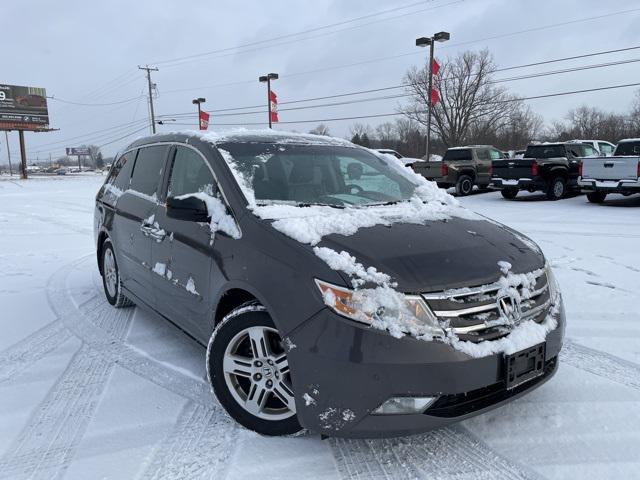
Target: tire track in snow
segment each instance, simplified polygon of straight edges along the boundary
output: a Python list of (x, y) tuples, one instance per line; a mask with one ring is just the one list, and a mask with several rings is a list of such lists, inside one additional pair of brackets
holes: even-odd
[(0, 352), (0, 384), (10, 379), (21, 372), (68, 340), (71, 336), (70, 333), (59, 320), (54, 320), (37, 331), (21, 340), (12, 346)]
[[(83, 344), (73, 357), (66, 368), (5, 454), (0, 462), (0, 475), (13, 479), (30, 478), (54, 479), (62, 477), (74, 456), (77, 448), (94, 416), (115, 364), (102, 355), (101, 349)], [(124, 338), (131, 322), (133, 310), (120, 311), (108, 316), (110, 333), (113, 338)]]
[(539, 475), (500, 455), (461, 426), (440, 428), (422, 435), (401, 438), (374, 440), (354, 440), (334, 438), (329, 440), (341, 478), (347, 480), (381, 480), (438, 479), (476, 480), (480, 479), (531, 480), (543, 478)]
[(67, 277), (79, 266), (93, 257), (88, 256), (62, 268), (52, 278), (47, 293), (50, 306), (70, 331), (86, 344), (100, 351), (105, 358), (141, 377), (180, 396), (210, 408), (215, 404), (207, 382), (189, 376), (166, 364), (157, 362), (126, 344), (123, 340), (112, 335), (102, 327), (109, 323), (106, 319), (110, 312), (131, 311), (135, 309), (115, 309), (100, 296), (93, 297), (81, 305), (76, 305), (65, 285)]
[(226, 477), (232, 456), (237, 446), (238, 426), (219, 408), (208, 408), (189, 400), (183, 408), (174, 427), (156, 449), (151, 460), (140, 478), (144, 480), (152, 480), (209, 479), (221, 480)]
[(640, 390), (640, 365), (602, 351), (583, 346), (565, 338), (565, 342), (561, 354), (561, 362), (564, 362), (574, 367), (634, 389)]

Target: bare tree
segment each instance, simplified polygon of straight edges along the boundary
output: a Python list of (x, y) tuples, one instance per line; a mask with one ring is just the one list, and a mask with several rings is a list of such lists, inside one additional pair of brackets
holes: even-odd
[(351, 136), (354, 137), (356, 136), (361, 137), (366, 134), (370, 138), (375, 136), (374, 132), (370, 125), (366, 124), (358, 123), (354, 123), (350, 129)]
[(396, 148), (397, 139), (396, 128), (392, 122), (385, 122), (378, 125), (375, 130), (377, 138), (382, 148)]
[(308, 132), (312, 134), (327, 136), (330, 136), (330, 132), (328, 126), (322, 123), (321, 123), (311, 130)]
[[(491, 80), (496, 68), (490, 53), (487, 49), (478, 52), (466, 51), (442, 62), (439, 73), (434, 79), (434, 88), (440, 92), (441, 101), (434, 105), (432, 112), (432, 132), (439, 136), (446, 147), (459, 145), (465, 142), (473, 129), (475, 137), (497, 130), (510, 121), (512, 115), (519, 110), (521, 103), (517, 98), (509, 94), (504, 87), (497, 86)], [(421, 69), (411, 68), (404, 77), (412, 101), (401, 110), (407, 117), (426, 126), (428, 99), (428, 66)]]

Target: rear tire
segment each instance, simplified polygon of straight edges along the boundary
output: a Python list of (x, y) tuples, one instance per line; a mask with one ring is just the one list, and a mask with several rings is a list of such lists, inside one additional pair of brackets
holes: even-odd
[(555, 177), (548, 183), (546, 193), (547, 199), (554, 201), (562, 199), (566, 193), (566, 182), (564, 178), (558, 176)]
[(269, 314), (259, 304), (249, 304), (237, 308), (227, 315), (215, 329), (209, 343), (207, 353), (207, 372), (214, 394), (230, 416), (246, 428), (261, 434), (271, 436), (291, 435), (300, 432), (302, 428), (297, 418), (294, 394), (292, 388), (286, 348)]
[(515, 199), (519, 192), (519, 190), (515, 189), (502, 189), (501, 192), (502, 196), (506, 199), (510, 200)]
[(604, 192), (590, 192), (587, 195), (588, 202), (600, 204), (598, 203), (603, 203), (608, 193)]
[(135, 304), (122, 293), (122, 285), (114, 250), (111, 241), (107, 238), (102, 245), (101, 266), (104, 292), (107, 299), (110, 304), (117, 308), (129, 307)]
[(465, 196), (469, 195), (472, 191), (474, 182), (471, 176), (465, 175), (461, 175), (458, 179), (456, 185), (456, 194), (459, 196)]

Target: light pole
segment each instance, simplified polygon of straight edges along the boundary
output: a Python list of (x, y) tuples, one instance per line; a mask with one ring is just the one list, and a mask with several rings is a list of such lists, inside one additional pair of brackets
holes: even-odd
[(276, 73), (270, 73), (259, 77), (259, 81), (262, 83), (267, 82), (267, 100), (268, 110), (269, 128), (272, 128), (271, 102), (271, 90), (270, 86), (271, 80), (275, 80), (279, 78), (279, 75)]
[(198, 128), (200, 131), (201, 127), (201, 104), (206, 102), (206, 98), (198, 97), (200, 98), (193, 99), (192, 102), (193, 104), (197, 105), (198, 115)]
[(428, 100), (427, 123), (426, 146), (426, 161), (430, 161), (430, 137), (431, 129), (432, 103), (432, 95), (433, 77), (432, 73), (434, 57), (434, 42), (444, 42), (450, 39), (450, 34), (447, 32), (439, 32), (430, 37), (421, 37), (415, 40), (416, 46), (421, 47), (429, 46), (430, 48), (428, 71), (428, 89), (427, 96)]

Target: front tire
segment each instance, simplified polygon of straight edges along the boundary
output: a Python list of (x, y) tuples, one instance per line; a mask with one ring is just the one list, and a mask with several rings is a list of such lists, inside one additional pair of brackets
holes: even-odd
[(286, 351), (281, 337), (268, 313), (258, 303), (237, 308), (224, 318), (214, 331), (208, 346), (207, 355), (207, 371), (214, 394), (230, 416), (246, 428), (264, 435), (277, 436), (294, 434), (302, 430), (296, 415), (296, 407)]
[(553, 178), (548, 184), (546, 194), (548, 200), (556, 201), (561, 199), (565, 196), (566, 190), (566, 182), (563, 177), (557, 177)]
[(113, 246), (110, 240), (107, 237), (102, 246), (101, 264), (102, 272), (103, 286), (106, 298), (111, 305), (118, 308), (133, 306), (135, 304), (123, 294), (121, 280)]
[(466, 175), (461, 175), (458, 179), (456, 185), (456, 194), (459, 196), (465, 196), (469, 195), (472, 191), (474, 182), (470, 176)]
[(595, 191), (597, 192), (590, 192), (587, 194), (587, 198), (589, 202), (599, 204), (604, 202), (607, 195), (607, 193), (605, 192), (599, 192)]

